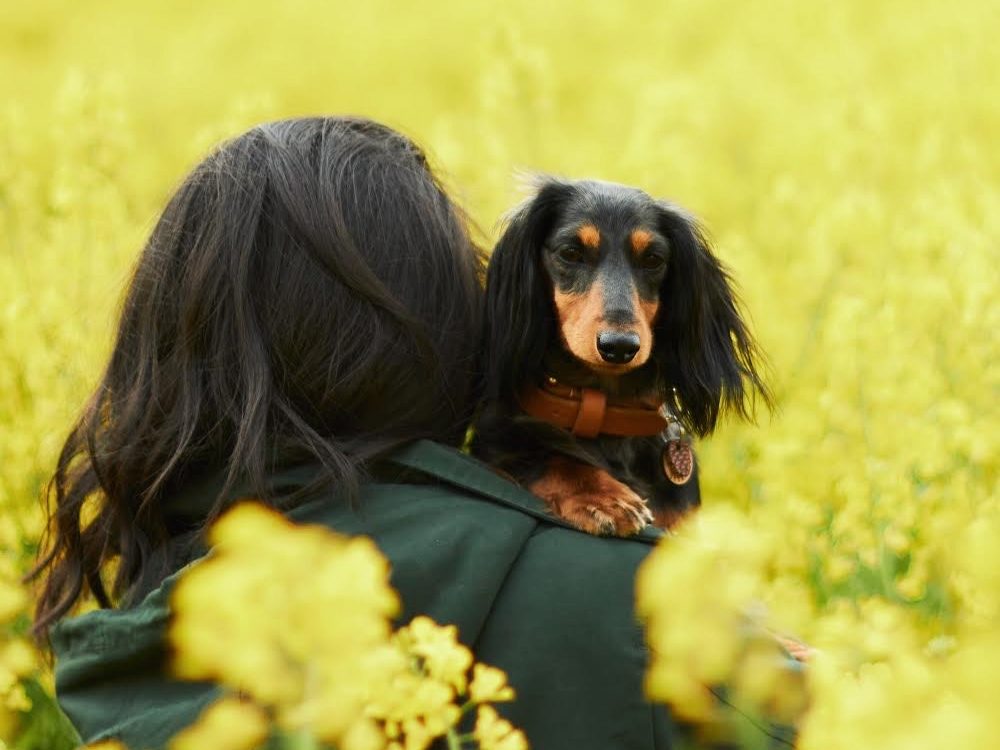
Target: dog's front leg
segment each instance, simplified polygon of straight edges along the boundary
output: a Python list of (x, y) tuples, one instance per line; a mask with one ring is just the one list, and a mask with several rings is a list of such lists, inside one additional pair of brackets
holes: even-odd
[(577, 528), (594, 535), (628, 536), (637, 532), (653, 521), (653, 516), (645, 501), (629, 488), (602, 469), (563, 457), (559, 456), (548, 459), (545, 474), (529, 485), (529, 489), (537, 496), (547, 502), (553, 514), (567, 521)]

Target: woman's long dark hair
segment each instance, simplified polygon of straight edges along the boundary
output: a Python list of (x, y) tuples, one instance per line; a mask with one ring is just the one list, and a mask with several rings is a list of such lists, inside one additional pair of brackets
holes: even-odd
[[(354, 497), (368, 461), (399, 444), (422, 436), (456, 444), (462, 439), (475, 402), (475, 370), (481, 314), (481, 255), (469, 237), (467, 222), (431, 172), (420, 149), (406, 137), (380, 124), (360, 118), (305, 118), (260, 125), (220, 147), (193, 170), (168, 203), (143, 250), (127, 292), (111, 358), (97, 388), (66, 441), (48, 489), (49, 513), (48, 541), (33, 574), (45, 578), (36, 609), (35, 632), (41, 635), (89, 592), (102, 607), (112, 606), (146, 571), (153, 551), (169, 539), (161, 504), (165, 494), (181, 480), (209, 467), (226, 470), (226, 490), (237, 482), (266, 497), (268, 472), (277, 459), (321, 462), (325, 476)], [(205, 521), (223, 511), (225, 489)], [(106, 584), (101, 575), (114, 562), (114, 580)]]

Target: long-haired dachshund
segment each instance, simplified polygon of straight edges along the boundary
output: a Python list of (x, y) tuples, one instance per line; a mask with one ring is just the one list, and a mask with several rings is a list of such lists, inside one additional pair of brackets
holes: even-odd
[(700, 228), (688, 214), (635, 188), (596, 181), (567, 181), (544, 177), (533, 196), (514, 211), (492, 255), (487, 274), (487, 317), (484, 344), (484, 406), (476, 424), (472, 452), (546, 500), (553, 513), (590, 534), (630, 535), (652, 522), (667, 529), (700, 503), (697, 473), (688, 435), (705, 436), (713, 431), (720, 413), (728, 408), (749, 419), (756, 394), (770, 404), (756, 344), (740, 314), (727, 272), (712, 253)]

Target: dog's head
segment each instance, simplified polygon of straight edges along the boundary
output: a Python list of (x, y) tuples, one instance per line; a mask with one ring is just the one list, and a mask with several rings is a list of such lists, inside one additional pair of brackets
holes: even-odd
[(740, 314), (728, 275), (710, 249), (695, 221), (681, 210), (633, 188), (597, 181), (567, 181), (545, 178), (532, 197), (512, 212), (505, 230), (491, 258), (487, 276), (486, 399), (512, 405), (525, 381), (540, 379), (545, 351), (557, 346), (601, 378), (648, 375), (649, 386), (675, 410), (690, 429), (701, 436), (713, 430), (720, 411), (727, 406), (748, 417), (755, 392), (768, 401), (768, 392), (759, 372), (757, 347)]

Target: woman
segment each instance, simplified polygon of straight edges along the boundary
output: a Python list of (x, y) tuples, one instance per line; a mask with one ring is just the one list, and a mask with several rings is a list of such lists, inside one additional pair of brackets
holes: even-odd
[[(164, 637), (173, 572), (202, 553), (202, 530), (236, 498), (254, 495), (284, 510), (292, 519), (373, 537), (394, 566), (392, 582), (404, 601), (403, 622), (418, 613), (455, 625), (480, 660), (505, 668), (519, 697), (505, 712), (537, 748), (668, 747), (675, 730), (665, 710), (646, 704), (641, 691), (646, 652), (633, 613), (633, 576), (657, 535), (654, 531), (629, 539), (604, 539), (573, 531), (547, 515), (543, 503), (457, 451), (475, 404), (475, 369), (481, 312), (481, 261), (462, 219), (411, 140), (375, 122), (349, 118), (309, 118), (262, 125), (222, 146), (195, 169), (171, 199), (139, 259), (123, 308), (115, 345), (102, 380), (63, 448), (52, 482), (51, 538), (36, 573), (45, 579), (35, 621), (39, 635), (51, 634), (60, 703), (86, 742), (114, 736), (137, 748), (160, 747), (216, 697), (212, 685), (172, 681), (166, 673)], [(71, 620), (65, 617), (88, 594), (103, 608)], [(100, 573), (114, 560), (115, 578), (107, 582)]]

